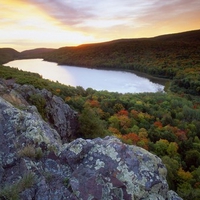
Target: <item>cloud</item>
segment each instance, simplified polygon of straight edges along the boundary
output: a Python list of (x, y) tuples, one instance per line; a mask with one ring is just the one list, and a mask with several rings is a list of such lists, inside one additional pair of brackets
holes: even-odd
[(74, 45), (93, 42), (100, 42), (123, 38), (148, 37), (175, 32), (178, 32), (195, 29), (199, 28), (200, 12), (200, 0), (170, 0), (166, 1), (156, 0), (104, 0), (100, 1), (92, 0), (7, 0), (0, 2), (1, 11), (0, 14), (0, 44), (4, 41), (13, 41), (17, 41), (20, 45), (19, 39), (26, 41), (31, 41), (37, 45), (43, 41), (53, 43), (51, 42), (67, 45)]
[(73, 1), (67, 0), (69, 1), (59, 0), (28, 0), (29, 3), (31, 3), (41, 9), (48, 14), (48, 15), (62, 23), (68, 26), (73, 26), (80, 23), (84, 20), (86, 20), (94, 16), (90, 12), (90, 5), (85, 4), (81, 3), (77, 3), (81, 1)]
[(37, 6), (59, 22), (67, 26), (70, 26), (74, 28), (79, 28), (82, 30), (109, 28), (115, 27), (120, 25), (132, 28), (140, 26), (147, 26), (163, 21), (175, 19), (177, 16), (184, 15), (184, 13), (189, 13), (195, 10), (199, 10), (200, 6), (200, 0), (170, 0), (166, 1), (154, 0), (148, 1), (150, 0), (110, 0), (104, 1), (84, 0), (86, 1), (78, 0), (74, 1), (70, 0), (27, 0), (31, 3)]
[(144, 22), (146, 21), (147, 22), (151, 24), (167, 20), (176, 20), (176, 17), (181, 16), (185, 16), (183, 15), (187, 14), (187, 16), (194, 12), (198, 10), (199, 12), (200, 5), (200, 1), (198, 0), (189, 0), (191, 1), (185, 0), (174, 0), (162, 1), (156, 0), (158, 1), (154, 1), (148, 8), (145, 8), (140, 16), (139, 14), (137, 20)]

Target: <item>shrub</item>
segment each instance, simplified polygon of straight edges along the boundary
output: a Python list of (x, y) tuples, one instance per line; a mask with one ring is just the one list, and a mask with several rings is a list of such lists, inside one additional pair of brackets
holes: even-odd
[(40, 147), (36, 148), (32, 145), (28, 145), (26, 146), (22, 149), (18, 151), (18, 156), (21, 157), (27, 157), (35, 159), (39, 159), (43, 157), (43, 153)]

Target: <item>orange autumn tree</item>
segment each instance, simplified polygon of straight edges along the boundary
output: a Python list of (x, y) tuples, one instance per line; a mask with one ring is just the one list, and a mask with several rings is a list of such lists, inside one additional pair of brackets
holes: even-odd
[(129, 114), (127, 110), (123, 109), (121, 110), (116, 114), (119, 115), (123, 115), (128, 116), (128, 114)]
[(117, 128), (111, 127), (108, 128), (108, 129), (110, 133), (114, 135), (119, 138), (123, 137), (122, 136), (120, 132)]
[(120, 129), (127, 133), (126, 129), (127, 131), (128, 127), (129, 129), (131, 125), (131, 121), (128, 115), (129, 114), (127, 110), (123, 109), (119, 111), (116, 115), (118, 117), (120, 126)]
[(149, 139), (148, 138), (148, 133), (146, 129), (144, 128), (140, 128), (142, 129), (139, 129), (138, 137), (139, 135), (139, 140), (137, 144), (137, 145), (147, 150), (148, 150)]
[(135, 110), (131, 110), (130, 114), (130, 118), (131, 117), (136, 120), (138, 119), (138, 116), (139, 112)]
[(117, 114), (115, 114), (109, 118), (110, 127), (112, 127), (118, 129), (122, 134), (126, 134), (129, 133), (129, 128), (130, 128), (132, 124), (130, 123), (132, 122), (128, 115), (129, 115), (128, 111), (127, 111), (123, 109), (119, 111), (118, 110)]
[(87, 100), (86, 104), (90, 104), (88, 105), (93, 108), (96, 107), (98, 108), (99, 106), (99, 101), (95, 99), (91, 99), (93, 100)]
[(120, 130), (121, 130), (127, 133), (127, 129), (131, 127), (131, 120), (128, 116), (124, 115), (120, 115), (119, 117), (118, 115), (118, 118), (120, 126)]
[(155, 123), (154, 121), (154, 126), (160, 128), (164, 127), (163, 126), (162, 123), (160, 121), (156, 121)]
[(122, 141), (123, 141), (130, 144), (130, 143), (136, 145), (139, 140), (139, 136), (137, 134), (133, 133), (129, 133), (125, 135), (122, 135), (121, 137)]

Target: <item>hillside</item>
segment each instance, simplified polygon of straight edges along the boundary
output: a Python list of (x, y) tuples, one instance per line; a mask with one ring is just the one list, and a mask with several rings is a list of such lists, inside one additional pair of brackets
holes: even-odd
[(174, 69), (174, 67), (178, 67), (176, 62), (181, 62), (179, 68), (183, 67), (183, 61), (188, 61), (188, 59), (198, 61), (199, 65), (200, 37), (200, 30), (196, 30), (198, 31), (193, 31), (175, 34), (167, 35), (160, 36), (152, 38), (134, 39), (125, 39), (117, 40), (109, 42), (93, 44), (89, 44), (81, 45), (77, 47), (64, 47), (51, 52), (44, 58), (47, 60), (54, 61), (60, 64), (66, 64), (83, 66), (95, 68), (101, 68), (105, 67), (121, 69), (130, 69), (142, 71), (153, 74), (157, 76), (172, 78), (175, 74), (177, 70)]
[(11, 48), (0, 48), (0, 64), (2, 64), (13, 60), (19, 58), (20, 54), (19, 52)]
[(169, 41), (174, 41), (178, 42), (176, 41), (188, 42), (192, 42), (197, 43), (195, 42), (200, 42), (200, 30), (194, 30), (190, 31), (179, 33), (170, 34), (158, 36), (153, 38), (153, 39), (158, 40), (164, 41), (171, 40)]
[(50, 52), (56, 49), (48, 48), (35, 48), (37, 49), (26, 50), (21, 52), (20, 54), (20, 58), (26, 59), (27, 58), (31, 58), (29, 57), (34, 58), (40, 58), (44, 57), (45, 54)]

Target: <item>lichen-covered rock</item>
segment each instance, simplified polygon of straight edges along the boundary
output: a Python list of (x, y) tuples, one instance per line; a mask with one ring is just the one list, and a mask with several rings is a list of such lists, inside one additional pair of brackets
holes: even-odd
[[(152, 154), (141, 148), (124, 144), (115, 137), (98, 138), (91, 140), (77, 139), (70, 143), (63, 143), (60, 134), (41, 118), (37, 110), (34, 106), (30, 106), (24, 102), (22, 108), (18, 105), (16, 107), (4, 99), (0, 97), (0, 195), (0, 199), (16, 199), (25, 200), (29, 199), (42, 200), (62, 200), (66, 199), (73, 200), (152, 200), (178, 200), (182, 199), (173, 191), (169, 191), (166, 179), (166, 175), (167, 171), (160, 158)], [(22, 98), (12, 93), (17, 98)], [(10, 100), (8, 92), (7, 100)], [(12, 103), (16, 102), (13, 99)]]
[(76, 137), (76, 135), (78, 124), (77, 117), (77, 113), (68, 106), (70, 105), (65, 104), (63, 100), (60, 98), (52, 94), (46, 90), (42, 90), (41, 93), (45, 98), (46, 100), (46, 107), (47, 119), (49, 122), (49, 123), (53, 125), (53, 129), (54, 127), (60, 135), (64, 143)]
[(122, 143), (117, 139), (113, 137), (107, 137), (103, 139), (98, 138), (93, 140), (88, 140), (78, 139), (68, 144), (65, 150), (60, 155), (61, 160), (69, 165), (73, 171), (69, 179), (69, 183), (73, 191), (76, 192), (79, 199), (146, 199), (168, 199), (168, 186), (166, 180), (166, 169), (159, 158), (141, 148), (134, 146), (130, 146)]
[(68, 106), (61, 98), (54, 95), (50, 92), (45, 89), (42, 90), (36, 89), (32, 86), (28, 85), (23, 85), (23, 86), (16, 84), (15, 83), (14, 88), (14, 89), (21, 93), (24, 98), (28, 101), (29, 101), (31, 96), (36, 95), (40, 95), (45, 101), (45, 117), (46, 119), (52, 127), (53, 128), (59, 133), (61, 137), (63, 142), (66, 142), (71, 140), (72, 139), (76, 138), (77, 127), (78, 127), (77, 113)]
[(41, 98), (43, 99), (44, 107), (44, 116), (43, 116), (46, 120), (51, 126), (53, 128), (59, 133), (63, 142), (67, 142), (77, 137), (77, 130), (78, 126), (77, 113), (68, 106), (61, 98), (54, 95), (50, 92), (45, 89), (41, 90), (35, 88), (31, 85), (23, 85), (15, 84), (13, 81), (12, 85), (8, 85), (6, 81), (4, 81), (4, 85), (1, 85), (0, 92), (2, 91), (2, 97), (6, 100), (15, 105), (22, 107), (22, 106), (26, 106), (33, 103), (30, 99), (35, 97), (36, 104), (38, 102), (37, 101), (36, 97)]

